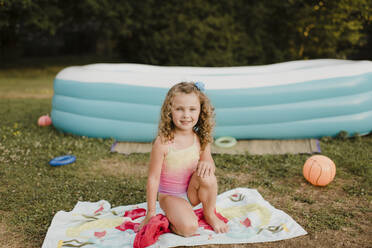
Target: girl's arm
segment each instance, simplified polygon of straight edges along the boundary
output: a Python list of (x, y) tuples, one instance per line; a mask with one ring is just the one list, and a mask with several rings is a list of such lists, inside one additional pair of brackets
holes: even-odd
[(206, 177), (212, 175), (215, 171), (215, 164), (211, 154), (211, 146), (209, 143), (202, 152), (200, 156), (200, 158), (197, 169), (197, 175), (201, 177)]
[(156, 212), (156, 203), (159, 184), (161, 171), (164, 158), (165, 154), (167, 150), (167, 146), (163, 145), (160, 138), (157, 137), (152, 147), (152, 150), (150, 155), (150, 159), (148, 173), (148, 177), (146, 189), (147, 207), (147, 213), (145, 219), (141, 222), (140, 228), (146, 224), (151, 217), (155, 216)]

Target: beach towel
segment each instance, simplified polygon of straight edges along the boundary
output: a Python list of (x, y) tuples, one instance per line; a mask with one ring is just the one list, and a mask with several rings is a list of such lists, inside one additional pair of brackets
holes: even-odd
[[(237, 188), (225, 192), (217, 196), (216, 211), (228, 220), (229, 232), (222, 234), (217, 234), (213, 231), (200, 225), (195, 235), (185, 238), (169, 232), (160, 235), (155, 243), (149, 247), (165, 247), (188, 246), (211, 244), (226, 244), (268, 242), (292, 238), (308, 234), (303, 228), (286, 213), (275, 208), (261, 196), (257, 189)], [(147, 205), (143, 203), (112, 208), (109, 202), (102, 200), (97, 202), (78, 202), (70, 212), (60, 211), (56, 213), (47, 232), (42, 248), (82, 247), (87, 248), (95, 247), (100, 248), (114, 248), (133, 247), (136, 234), (133, 229), (134, 225), (142, 221)], [(156, 207), (157, 214), (164, 214), (157, 202)], [(193, 209), (197, 212), (202, 206), (200, 204)]]

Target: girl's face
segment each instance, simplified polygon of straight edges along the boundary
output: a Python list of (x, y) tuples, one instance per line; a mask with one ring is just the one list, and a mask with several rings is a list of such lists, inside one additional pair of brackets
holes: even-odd
[(197, 95), (193, 93), (189, 94), (182, 93), (178, 93), (173, 98), (171, 111), (172, 115), (172, 120), (176, 128), (181, 131), (191, 131), (198, 121), (200, 112), (200, 103), (199, 99)]

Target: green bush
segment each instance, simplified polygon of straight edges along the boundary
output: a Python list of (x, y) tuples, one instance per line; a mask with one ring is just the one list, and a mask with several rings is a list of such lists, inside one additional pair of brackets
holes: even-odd
[(90, 53), (106, 56), (116, 56), (127, 62), (164, 65), (229, 66), (263, 64), (302, 59), (329, 58), (368, 58), (371, 54), (366, 52), (371, 45), (371, 36), (372, 19), (370, 15), (372, 4), (370, 0), (311, 1), (307, 0), (297, 0), (275, 1), (265, 0), (257, 1), (229, 0), (215, 1), (210, 0), (168, 1), (153, 0), (141, 1), (110, 0), (58, 1), (0, 0), (0, 57), (17, 57), (27, 55), (58, 55)]

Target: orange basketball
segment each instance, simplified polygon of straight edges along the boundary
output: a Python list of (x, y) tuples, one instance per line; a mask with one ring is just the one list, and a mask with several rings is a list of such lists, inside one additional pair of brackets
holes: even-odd
[(336, 167), (333, 161), (327, 157), (322, 155), (314, 155), (307, 159), (304, 165), (303, 170), (303, 174), (306, 180), (310, 182), (311, 184), (319, 186), (325, 186), (331, 182), (333, 180), (336, 173)]

